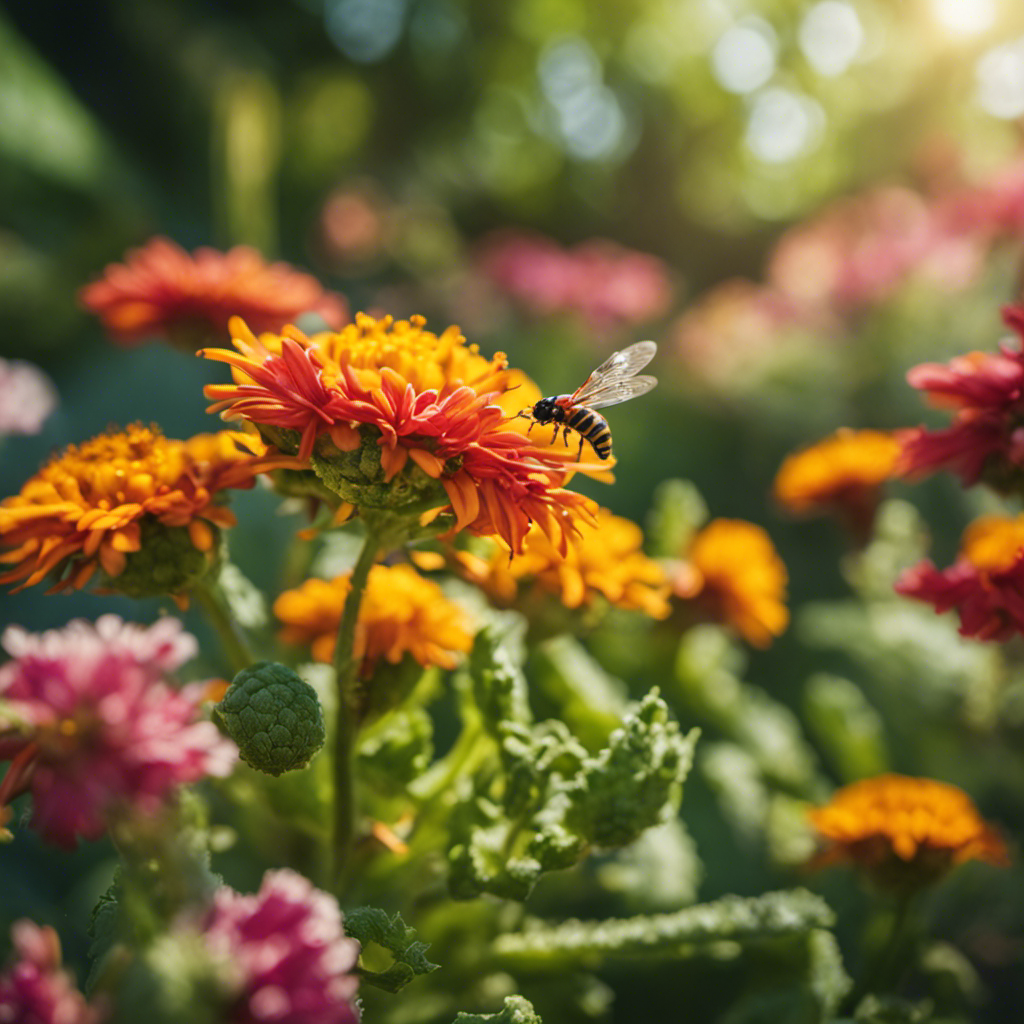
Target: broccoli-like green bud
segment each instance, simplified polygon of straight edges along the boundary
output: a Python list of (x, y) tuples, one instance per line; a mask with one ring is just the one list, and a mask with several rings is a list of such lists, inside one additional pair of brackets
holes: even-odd
[(531, 1003), (522, 996), (514, 995), (505, 998), (503, 1008), (499, 1013), (482, 1015), (466, 1013), (459, 1013), (453, 1024), (515, 1024), (542, 1024), (541, 1019), (536, 1013)]
[(272, 662), (258, 662), (238, 673), (222, 700), (214, 709), (215, 717), (238, 746), (243, 760), (257, 770), (276, 776), (285, 772), (306, 767), (325, 742), (326, 734), (321, 707), (314, 689), (287, 666)]

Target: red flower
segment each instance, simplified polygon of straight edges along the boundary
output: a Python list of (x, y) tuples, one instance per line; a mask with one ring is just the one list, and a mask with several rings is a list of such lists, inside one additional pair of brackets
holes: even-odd
[(960, 618), (962, 635), (983, 640), (1005, 641), (1017, 633), (1024, 633), (1024, 517), (1012, 518), (989, 516), (974, 521), (965, 533), (960, 555), (953, 565), (940, 572), (931, 561), (925, 561), (903, 573), (895, 586), (898, 593), (932, 604), (939, 613), (955, 608)]
[(331, 327), (339, 327), (349, 319), (344, 297), (325, 291), (316, 279), (282, 262), (267, 264), (256, 250), (240, 245), (223, 254), (211, 248), (199, 248), (192, 256), (167, 238), (155, 237), (139, 249), (130, 250), (124, 264), (109, 264), (101, 278), (80, 290), (80, 303), (99, 317), (112, 336), (121, 343), (136, 342), (151, 336), (165, 336), (194, 351), (196, 344), (224, 334), (231, 316), (241, 315), (257, 330), (276, 330), (307, 312), (319, 313)]
[[(953, 424), (946, 429), (934, 431), (921, 427), (909, 432), (905, 439), (900, 471), (905, 475), (918, 476), (946, 468), (959, 476), (965, 485), (974, 484), (984, 475), (988, 483), (1005, 486), (1007, 474), (1015, 477), (1024, 466), (1024, 428), (1021, 417), (1024, 413), (1024, 352), (1020, 343), (1003, 342), (998, 353), (972, 352), (954, 359), (948, 364), (925, 363), (910, 370), (906, 378), (912, 386), (925, 392), (932, 404), (954, 411)], [(1005, 322), (1019, 332), (1024, 331), (1024, 311), (1009, 306), (1004, 312)]]

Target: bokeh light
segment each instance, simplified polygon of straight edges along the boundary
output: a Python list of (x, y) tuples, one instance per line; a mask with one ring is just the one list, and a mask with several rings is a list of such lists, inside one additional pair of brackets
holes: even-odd
[(751, 107), (744, 141), (751, 153), (761, 161), (774, 164), (789, 162), (810, 152), (819, 141), (825, 118), (823, 109), (816, 101), (805, 95), (784, 87), (774, 87), (765, 90), (755, 97)]
[(801, 51), (815, 70), (824, 76), (837, 76), (845, 72), (861, 51), (865, 38), (864, 29), (855, 7), (845, 0), (823, 0), (809, 9), (800, 25), (798, 38)]
[(1009, 120), (1024, 115), (1024, 36), (1014, 41), (991, 49), (981, 57), (976, 67), (977, 101), (984, 110), (995, 117)]
[(936, 20), (951, 33), (961, 35), (976, 35), (984, 32), (991, 28), (995, 21), (997, 11), (996, 0), (932, 0), (932, 7)]
[(769, 82), (775, 71), (778, 45), (774, 31), (769, 23), (759, 18), (750, 18), (730, 28), (720, 37), (711, 54), (711, 63), (715, 77), (724, 88), (731, 92), (743, 94), (752, 92)]

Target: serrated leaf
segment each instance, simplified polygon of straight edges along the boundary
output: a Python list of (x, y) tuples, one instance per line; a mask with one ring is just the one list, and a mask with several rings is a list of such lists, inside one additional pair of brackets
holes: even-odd
[(440, 966), (427, 960), (425, 954), (430, 945), (416, 939), (416, 930), (406, 925), (398, 912), (390, 918), (385, 911), (376, 908), (364, 907), (348, 911), (345, 916), (345, 932), (364, 946), (372, 942), (389, 951), (393, 958), (393, 963), (386, 971), (378, 972), (361, 969), (360, 973), (362, 981), (393, 993), (398, 992), (417, 976), (430, 973)]
[(457, 1015), (453, 1024), (504, 1024), (542, 1024), (541, 1018), (537, 1015), (531, 1003), (522, 996), (514, 995), (505, 998), (503, 1009), (497, 1013), (481, 1015), (461, 1012)]
[(474, 700), (480, 712), (485, 728), (496, 738), (500, 738), (502, 723), (513, 722), (526, 725), (534, 721), (528, 702), (526, 681), (494, 626), (489, 626), (477, 633), (468, 663)]
[(88, 930), (89, 943), (88, 950), (90, 965), (83, 989), (86, 995), (90, 994), (101, 972), (105, 958), (118, 939), (121, 919), (120, 896), (120, 869), (116, 869), (113, 882), (99, 898), (91, 912)]

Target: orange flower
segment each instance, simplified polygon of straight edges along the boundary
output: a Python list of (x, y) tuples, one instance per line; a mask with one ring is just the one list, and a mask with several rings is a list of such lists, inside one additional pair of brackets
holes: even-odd
[[(232, 526), (236, 520), (219, 493), (228, 488), (250, 488), (258, 472), (294, 464), (294, 458), (271, 454), (258, 438), (233, 432), (199, 435), (187, 441), (166, 439), (157, 428), (135, 424), (124, 430), (102, 434), (80, 445), (71, 445), (26, 482), (18, 494), (0, 501), (0, 561), (14, 567), (0, 577), (0, 583), (18, 583), (16, 590), (41, 582), (50, 572), (60, 575), (52, 591), (82, 588), (100, 568), (109, 579), (120, 578), (117, 588), (127, 593), (177, 593), (185, 582), (174, 575), (190, 558), (196, 571), (213, 559), (217, 526)], [(143, 566), (139, 555), (148, 547), (148, 560)], [(137, 571), (124, 575), (133, 559)]]
[[(520, 552), (530, 524), (536, 522), (563, 553), (581, 520), (593, 522), (595, 503), (562, 487), (576, 467), (571, 451), (531, 441), (509, 421), (509, 412), (494, 400), (508, 381), (504, 355), (486, 361), (452, 328), (439, 338), (423, 330), (422, 318), (396, 323), (359, 314), (355, 325), (337, 334), (308, 337), (290, 326), (281, 335), (257, 339), (238, 317), (231, 322), (236, 352), (212, 348), (199, 354), (232, 365), (237, 383), (209, 386), (204, 391), (225, 418), (246, 418), (286, 445), (292, 442), (301, 459), (311, 459), (319, 477), (344, 500), (365, 508), (435, 505), (434, 516), (446, 508), (442, 494), (446, 495), (458, 530), (500, 535), (513, 551)], [(396, 478), (410, 464), (411, 475), (399, 489)], [(367, 444), (378, 452), (376, 466), (367, 461)]]
[(787, 572), (766, 531), (754, 524), (739, 520), (719, 519), (711, 522), (695, 536), (682, 562), (676, 569), (673, 586), (676, 597), (695, 601), (706, 616), (730, 626), (754, 646), (767, 647), (788, 626), (789, 616), (785, 603)]
[(338, 327), (349, 318), (344, 297), (325, 291), (313, 276), (299, 272), (283, 262), (267, 264), (256, 250), (241, 245), (223, 253), (210, 248), (199, 248), (192, 256), (170, 240), (156, 236), (139, 249), (130, 250), (124, 264), (109, 264), (101, 278), (81, 289), (81, 305), (99, 317), (113, 337), (123, 343), (135, 342), (150, 336), (165, 336), (193, 352), (197, 345), (223, 334), (232, 315), (243, 315), (258, 330), (276, 330), (307, 312), (319, 313), (331, 327)]
[[(424, 667), (453, 668), (472, 645), (465, 613), (446, 598), (438, 585), (422, 578), (412, 567), (376, 565), (371, 569), (360, 609), (354, 651), (368, 669), (381, 658), (397, 665), (407, 653)], [(331, 580), (309, 579), (298, 588), (282, 593), (274, 603), (274, 613), (284, 626), (280, 636), (285, 643), (300, 645), (311, 644), (314, 658), (322, 662), (331, 663), (344, 603), (349, 587), (349, 574), (344, 574)]]
[(901, 439), (895, 434), (871, 430), (856, 431), (843, 428), (831, 436), (804, 450), (789, 456), (782, 464), (774, 483), (774, 497), (784, 508), (795, 514), (813, 514), (834, 511), (861, 537), (869, 532), (883, 483), (895, 475), (902, 448)]
[(862, 869), (878, 884), (900, 887), (921, 885), (937, 879), (958, 863), (975, 858), (1004, 866), (1008, 861), (1007, 847), (997, 832), (981, 818), (969, 797), (961, 789), (935, 780), (887, 774), (854, 783), (839, 790), (825, 806), (810, 810), (809, 819), (826, 843), (824, 851), (815, 861), (816, 865), (846, 860)]
[(669, 614), (667, 577), (660, 565), (642, 552), (643, 534), (637, 525), (604, 509), (599, 509), (596, 526), (582, 525), (564, 558), (555, 548), (548, 536), (535, 525), (527, 533), (522, 554), (510, 556), (507, 547), (496, 540), (488, 543), (484, 553), (451, 549), (449, 557), (463, 577), (480, 587), (498, 603), (509, 604), (516, 598), (521, 583), (532, 579), (538, 588), (558, 596), (566, 607), (574, 609), (591, 604), (599, 596), (618, 608), (641, 611), (655, 618), (664, 618)]

